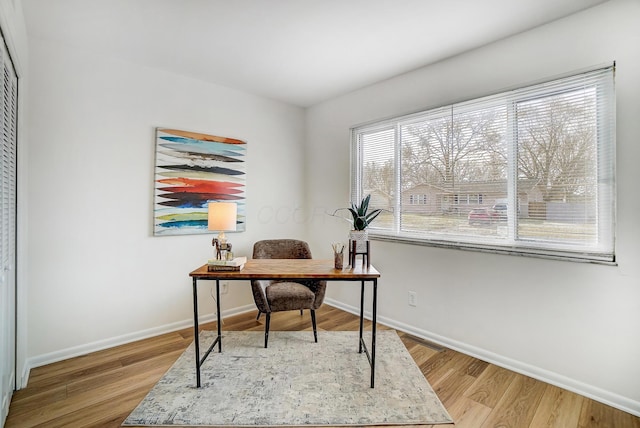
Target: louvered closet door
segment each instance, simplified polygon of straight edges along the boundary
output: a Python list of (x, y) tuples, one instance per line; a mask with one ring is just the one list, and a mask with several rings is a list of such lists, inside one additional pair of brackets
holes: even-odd
[(2, 73), (2, 84), (0, 90), (0, 136), (1, 140), (0, 179), (0, 326), (0, 395), (1, 399), (0, 420), (0, 427), (4, 424), (8, 411), (12, 394), (15, 387), (15, 351), (16, 277), (15, 273), (16, 259), (16, 209), (17, 121), (17, 77), (3, 40), (0, 37), (0, 69)]

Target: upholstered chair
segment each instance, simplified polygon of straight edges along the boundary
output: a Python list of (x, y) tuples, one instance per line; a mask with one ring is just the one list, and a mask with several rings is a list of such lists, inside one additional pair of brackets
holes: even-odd
[[(315, 343), (317, 340), (317, 334), (315, 310), (323, 304), (326, 288), (326, 281), (313, 280), (296, 282), (284, 280), (252, 280), (251, 283), (254, 300), (259, 312), (258, 319), (263, 312), (266, 316), (265, 329), (265, 348), (267, 348), (271, 313), (281, 311), (300, 310), (301, 314), (304, 309), (310, 310)], [(259, 240), (254, 244), (253, 253), (253, 259), (311, 259), (312, 255), (307, 242), (291, 239)]]

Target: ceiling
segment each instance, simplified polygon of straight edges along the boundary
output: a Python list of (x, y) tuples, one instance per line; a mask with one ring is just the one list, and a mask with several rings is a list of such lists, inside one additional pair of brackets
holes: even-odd
[(40, 37), (81, 48), (88, 48), (97, 54), (111, 56), (305, 107), (421, 67), (560, 18), (601, 3), (606, 0), (22, 0), (29, 37)]

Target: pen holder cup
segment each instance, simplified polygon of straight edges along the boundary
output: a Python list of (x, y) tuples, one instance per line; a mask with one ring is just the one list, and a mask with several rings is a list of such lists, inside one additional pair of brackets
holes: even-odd
[(334, 251), (334, 265), (335, 269), (343, 269), (344, 257), (344, 253), (343, 251), (337, 252)]

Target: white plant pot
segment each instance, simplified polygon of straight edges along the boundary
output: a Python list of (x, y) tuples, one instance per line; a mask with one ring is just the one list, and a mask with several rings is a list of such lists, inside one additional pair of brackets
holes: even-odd
[(356, 253), (364, 253), (368, 250), (366, 244), (369, 239), (368, 236), (368, 230), (351, 230), (349, 235), (349, 239), (356, 242)]

